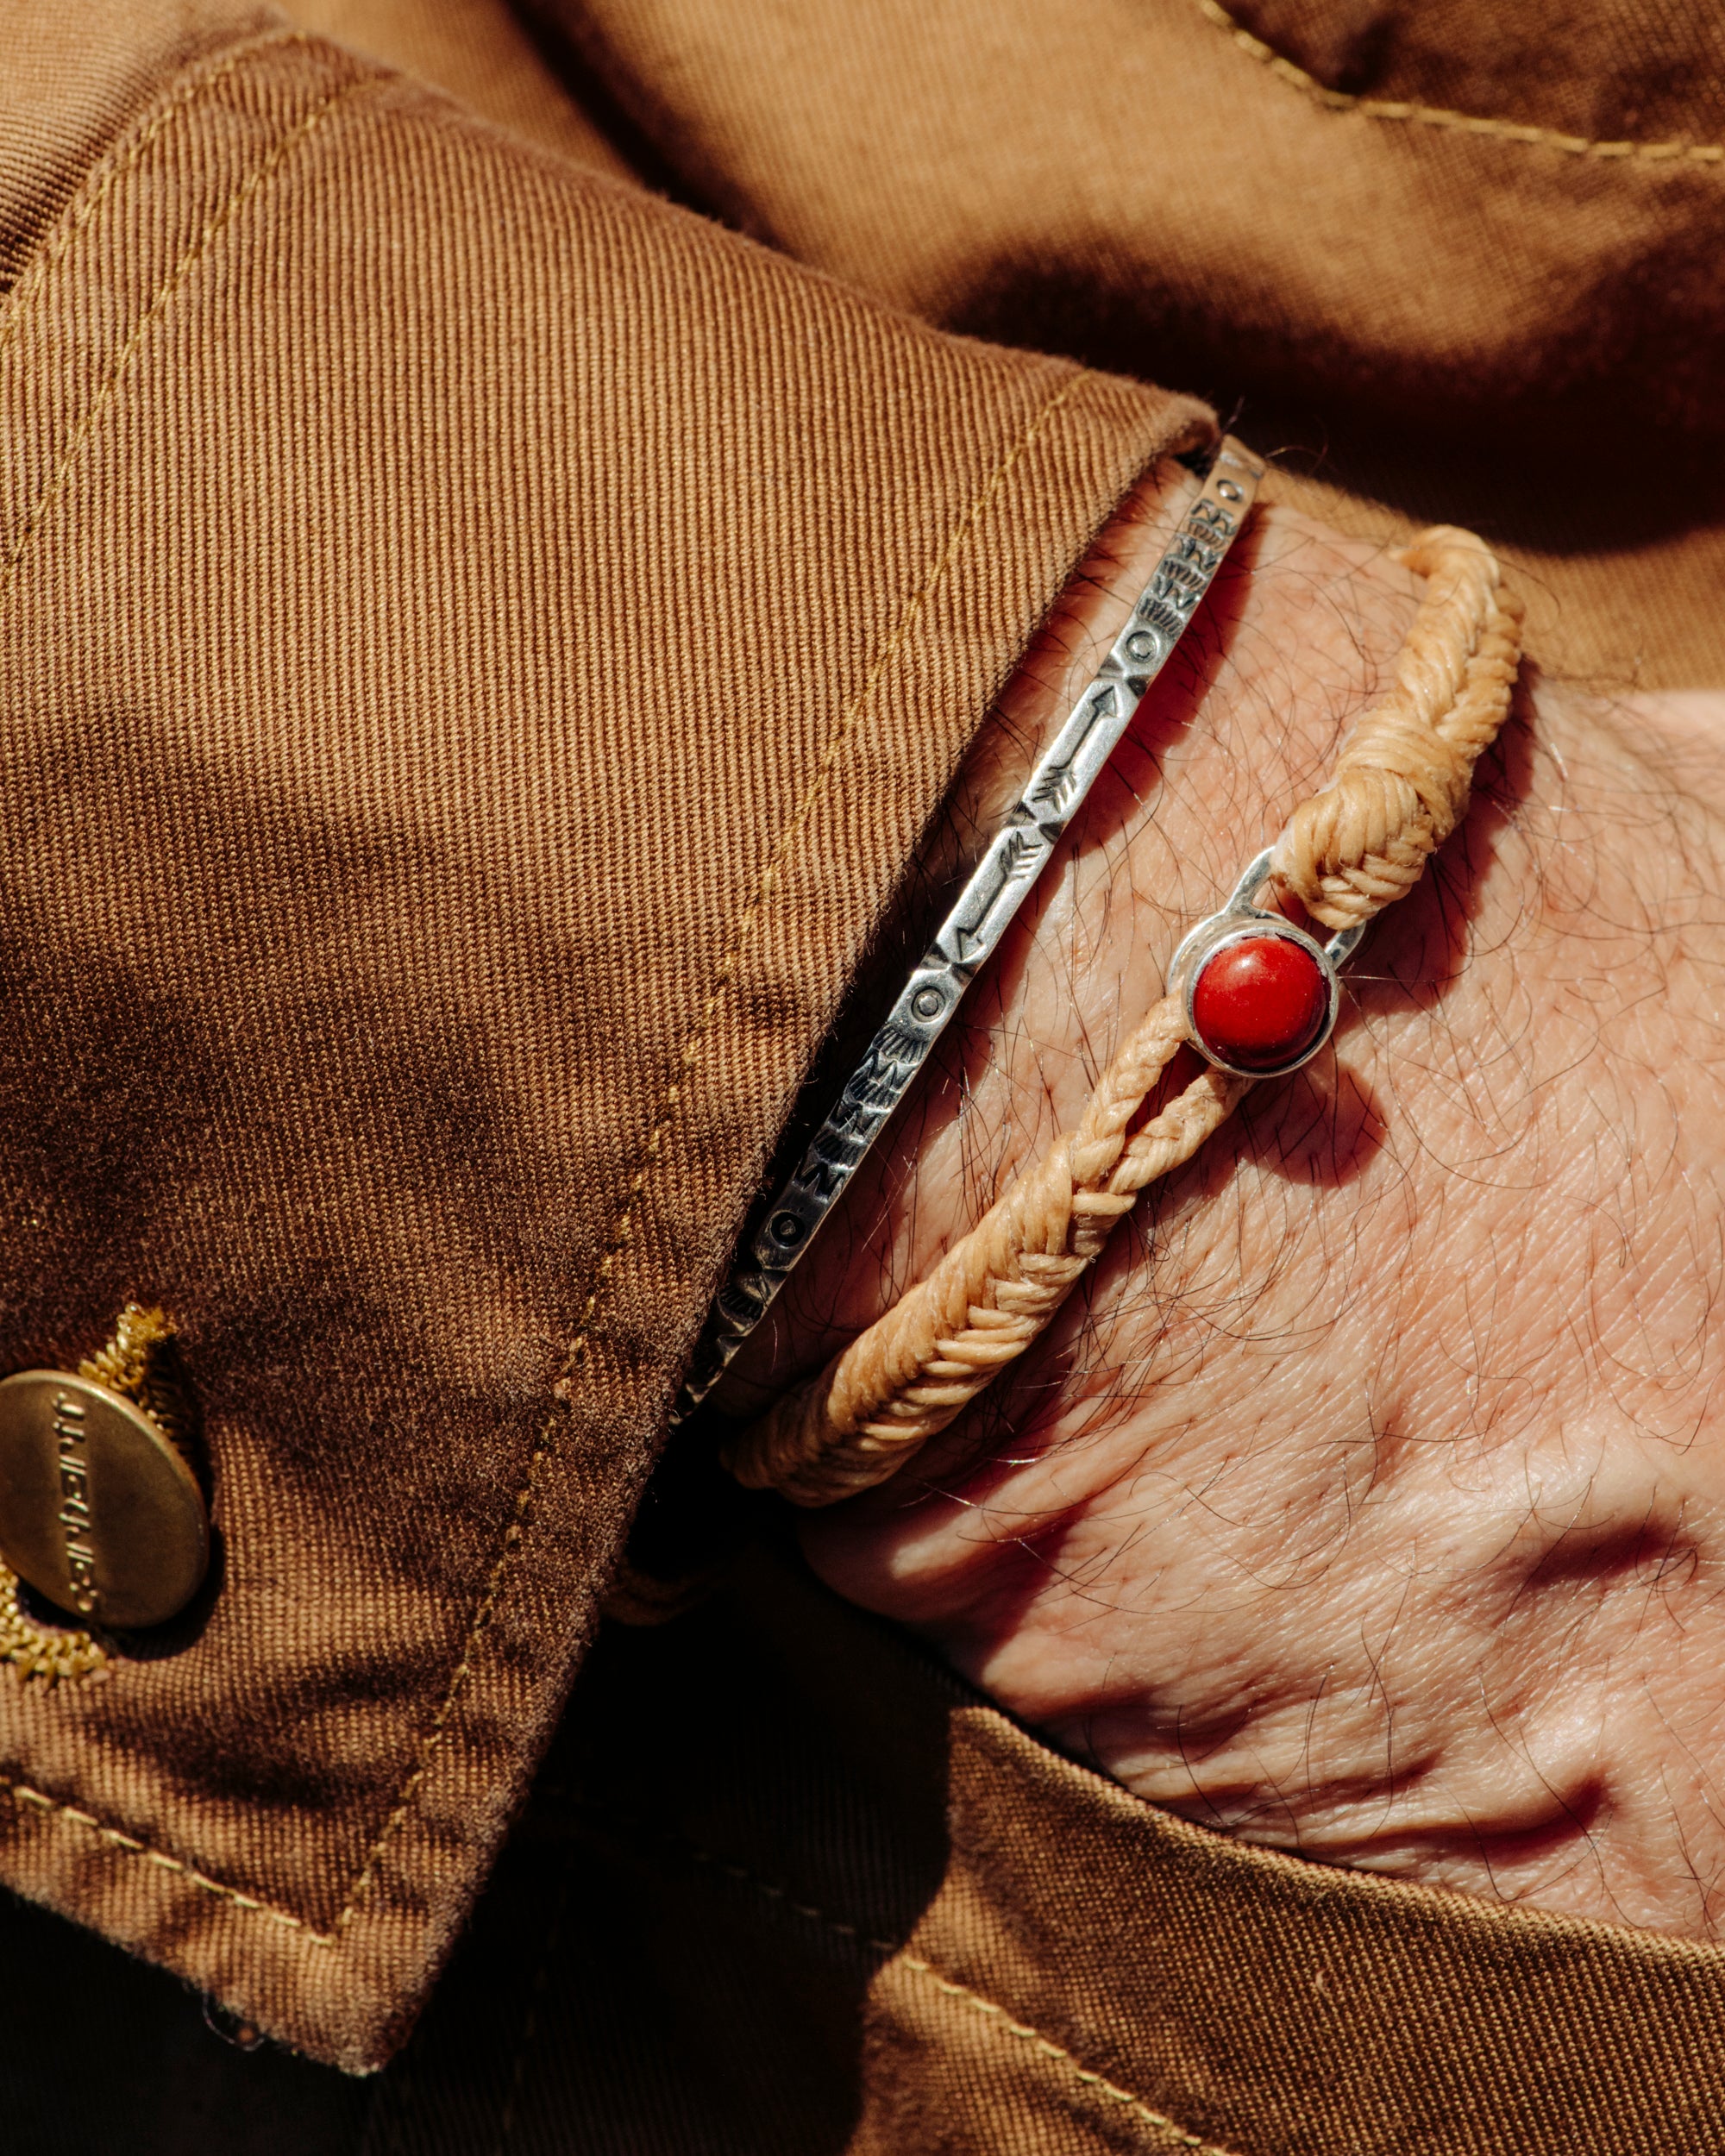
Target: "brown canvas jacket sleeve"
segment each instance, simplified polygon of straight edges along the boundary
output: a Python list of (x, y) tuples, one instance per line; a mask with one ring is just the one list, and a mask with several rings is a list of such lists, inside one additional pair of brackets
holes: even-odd
[[(1725, 439), (1716, 386), (1725, 342), (1717, 235), (1725, 171), (1725, 34), (1717, 9), (1604, 0), (530, 0), (635, 130), (624, 140), (696, 201), (788, 252), (941, 325), (1201, 391), (1260, 449), (1289, 451), (1275, 491), (1376, 542), (1441, 519), (1479, 529), (1519, 567), (1540, 664), (1607, 688), (1725, 683)], [(381, 14), (380, 0), (294, 0), (361, 20)]]
[(16, 274), (0, 314), (0, 938), (7, 1004), (0, 1045), (0, 1292), (5, 1368), (75, 1366), (135, 1297), (167, 1310), (198, 1405), (218, 1547), (212, 1586), (182, 1620), (78, 1683), (0, 1684), (0, 1876), (321, 2058), (364, 2068), (396, 2044), (486, 1867), (570, 1682), (705, 1299), (798, 1081), (972, 730), (1093, 532), (1147, 461), (1204, 436), (1202, 408), (1147, 388), (944, 336), (629, 188), (536, 154), (398, 76), (244, 11), (219, 21), (77, 5), (24, 9), (34, 56), (0, 82), (0, 167)]

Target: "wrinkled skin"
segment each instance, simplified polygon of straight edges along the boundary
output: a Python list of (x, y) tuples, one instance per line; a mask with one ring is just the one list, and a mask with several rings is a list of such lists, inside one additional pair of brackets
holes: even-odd
[[(1001, 1703), (1146, 1798), (1239, 1836), (1478, 1895), (1708, 1938), (1725, 1921), (1725, 1431), (1716, 1316), (1725, 1264), (1725, 713), (1708, 697), (1590, 702), (1540, 685), (1480, 771), (1472, 812), (1417, 894), (1375, 926), (1352, 968), (1335, 1041), (1304, 1073), (1258, 1088), (1195, 1164), (1141, 1204), (1055, 1329), (1009, 1380), (890, 1483), (806, 1523), (808, 1556), (841, 1593), (914, 1627)], [(1098, 1065), (1160, 991), (1166, 956), (1326, 768), (1396, 652), (1418, 587), (1385, 558), (1272, 511), (1157, 692), (916, 1098), (825, 1232), (730, 1390), (736, 1407), (815, 1365), (928, 1265), (1035, 1150), (1076, 1120)], [(1143, 529), (1116, 532), (1010, 691), (991, 749), (1009, 773), (1137, 592), (1172, 509), (1150, 498)]]

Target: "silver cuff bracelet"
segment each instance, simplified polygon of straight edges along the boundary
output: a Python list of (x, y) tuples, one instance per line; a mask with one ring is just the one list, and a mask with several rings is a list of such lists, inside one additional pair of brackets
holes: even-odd
[(970, 982), (995, 949), (1196, 611), (1252, 505), (1265, 467), (1238, 442), (1226, 437), (1125, 627), (1040, 760), (855, 1070), (716, 1298), (671, 1420), (679, 1424), (700, 1403), (761, 1320), (956, 1012)]

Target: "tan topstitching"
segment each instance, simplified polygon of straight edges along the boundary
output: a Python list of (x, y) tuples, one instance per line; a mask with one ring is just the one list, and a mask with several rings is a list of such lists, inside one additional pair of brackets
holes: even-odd
[(316, 41), (302, 32), (285, 32), (248, 43), (203, 72), (191, 74), (120, 155), (111, 161), (94, 188), (73, 202), (64, 218), (14, 285), (3, 319), (0, 319), (0, 351), (10, 341), (31, 299), (122, 178), (132, 172), (166, 128), (262, 50), (310, 44)]
[[(696, 1063), (713, 1012), (726, 990), (784, 858), (886, 665), (898, 651), (957, 551), (1009, 475), (1082, 378), (1075, 377), (1038, 414), (962, 521), (872, 668), (772, 854), (737, 929), (716, 982), (684, 1044), (681, 1059), (687, 1071)], [(1601, 158), (1721, 163), (1725, 147), (1590, 141), (1546, 128), (1331, 91), (1243, 28), (1215, 0), (1194, 0), (1201, 11), (1254, 60), (1328, 109), (1389, 122), (1411, 122)], [(333, 91), (247, 177), (183, 257), (120, 353), (4, 566), (9, 581), (133, 354), (203, 252), (336, 105), (375, 80), (367, 77)], [(317, 42), (301, 33), (288, 33), (243, 48), (182, 87), (78, 205), (15, 287), (0, 329), (0, 349), (14, 336), (26, 304), (120, 179), (133, 169), (166, 127), (262, 49)], [(336, 1941), (298, 1916), (230, 1886), (19, 1780), (0, 1780), (0, 1791), (17, 1803), (95, 1835), (104, 1845), (183, 1878), (202, 1890), (326, 1947)], [(440, 1712), (423, 1741), (419, 1758), (336, 1922), (349, 1919), (388, 1839), (409, 1808), (471, 1665), (472, 1650), (494, 1608), (503, 1569), (519, 1542), (550, 1434), (549, 1428), (536, 1445), (499, 1558)], [(1074, 2056), (994, 2003), (888, 1940), (862, 1940), (989, 2019), (1006, 2033), (1070, 2067), (1076, 2078), (1206, 2156), (1226, 2156), (1124, 2089), (1080, 2066)], [(682, 1092), (680, 1082), (668, 1087), (583, 1313), (557, 1392), (567, 1398), (601, 1288), (628, 1241), (633, 1208)], [(860, 1938), (855, 1927), (792, 1898), (787, 1891), (696, 1849), (691, 1853), (837, 1933)]]
[[(424, 1735), (413, 1766), (329, 1934), (317, 1932), (302, 1917), (273, 1907), (19, 1782), (0, 1782), (0, 1790), (52, 1818), (95, 1833), (106, 1845), (170, 1871), (242, 1909), (300, 1933), (310, 1943), (327, 1947), (351, 1919), (389, 1839), (410, 1808), (471, 1669), (474, 1649), (494, 1614), (505, 1571), (530, 1523), (532, 1499), (556, 1426), (549, 1421), (535, 1444), (503, 1542), (438, 1713)], [(886, 669), (912, 633), (931, 598), (991, 504), (1060, 409), (1075, 395), (1085, 378), (1076, 372), (1040, 409), (961, 518), (868, 672), (795, 809), (775, 843), (754, 893), (739, 916), (716, 981), (683, 1044), (679, 1060), (686, 1075), (697, 1062), (715, 1009), (729, 986), (781, 865)], [(330, 94), (235, 194), (179, 264), (128, 342), (6, 564), (9, 574), (16, 567), (145, 330), (183, 282), (194, 260), (285, 155), (337, 101), (367, 85), (368, 78)], [(681, 1078), (668, 1087), (585, 1305), (555, 1392), (566, 1401), (582, 1361), (599, 1299), (629, 1240), (634, 1207), (683, 1093)]]
[(1725, 162), (1725, 146), (1690, 144), (1681, 141), (1640, 142), (1627, 140), (1594, 140), (1543, 127), (1406, 102), (1380, 99), (1332, 90), (1239, 24), (1217, 0), (1192, 0), (1207, 21), (1226, 34), (1248, 56), (1327, 110), (1389, 122), (1409, 123), (1514, 142), (1603, 160), (1639, 160), (1651, 163), (1688, 162), (1716, 166)]
[(105, 413), (132, 359), (208, 248), (336, 107), (375, 83), (376, 78), (359, 78), (328, 92), (241, 182), (185, 249), (117, 353), (0, 568), (0, 596), (9, 588), (35, 535), (48, 515), (81, 451)]
[(16, 1803), (32, 1808), (61, 1823), (75, 1826), (92, 1833), (103, 1843), (160, 1869), (178, 1875), (208, 1893), (260, 1915), (278, 1925), (304, 1934), (313, 1943), (328, 1946), (333, 1940), (313, 1931), (305, 1920), (212, 1878), (183, 1860), (172, 1858), (71, 1804), (52, 1797), (25, 1783), (0, 1779), (0, 1792)]
[(906, 1968), (944, 1994), (988, 2020), (1001, 2034), (1027, 2045), (1039, 2054), (1065, 2066), (1079, 2084), (1132, 2112), (1199, 2156), (1231, 2156), (1231, 2153), (1197, 2136), (1131, 2091), (1082, 2065), (1074, 2053), (1032, 2026), (1013, 2019), (1007, 2009), (971, 1988), (950, 1977), (901, 1944), (865, 1934), (859, 1927), (795, 1896), (788, 1890), (679, 1836), (667, 1834), (662, 1839), (687, 1855), (786, 1908), (796, 1915), (888, 1959), (888, 1968)]
[[(243, 1910), (301, 1934), (309, 1944), (329, 1948), (351, 1917), (391, 1836), (410, 1808), (471, 1668), (474, 1649), (495, 1610), (505, 1568), (530, 1522), (532, 1497), (555, 1428), (549, 1422), (536, 1442), (508, 1528), (439, 1712), (423, 1739), (417, 1761), (329, 1933), (319, 1933), (304, 1919), (229, 1886), (81, 1811), (21, 1783), (0, 1781), (0, 1791), (53, 1819), (94, 1833), (105, 1845), (172, 1872)], [(754, 893), (738, 919), (718, 979), (687, 1037), (679, 1059), (686, 1073), (694, 1065), (717, 1005), (729, 985), (788, 847), (812, 812), (816, 799), (887, 666), (906, 642), (937, 587), (994, 499), (1062, 406), (1077, 392), (1084, 378), (1076, 373), (1060, 391), (1046, 401), (967, 511), (875, 660), (771, 853)], [(633, 1209), (682, 1094), (681, 1080), (668, 1088), (584, 1308), (557, 1387), (558, 1397), (566, 1400), (584, 1354), (599, 1294), (627, 1243)]]
[[(681, 1047), (678, 1077), (667, 1087), (581, 1311), (554, 1392), (560, 1404), (568, 1401), (585, 1356), (598, 1303), (630, 1241), (636, 1206), (682, 1098), (684, 1083), (700, 1057), (717, 1006), (731, 986), (750, 936), (775, 885), (781, 865), (814, 810), (814, 805), (887, 668), (913, 632), (925, 607), (991, 504), (1061, 407), (1075, 394), (1085, 378), (1076, 372), (1041, 408), (961, 518), (878, 654), (829, 742), (814, 774), (772, 847), (754, 892), (737, 917), (714, 982)], [(558, 1426), (549, 1418), (535, 1439), (510, 1521), (445, 1695), (421, 1743), (417, 1758), (331, 1929), (338, 1932), (350, 1921), (392, 1835), (411, 1808), (472, 1668), (474, 1650), (496, 1611), (505, 1573), (531, 1523), (534, 1495)]]
[[(366, 75), (336, 88), (310, 110), (266, 158), (251, 168), (177, 262), (116, 355), (0, 571), (0, 592), (3, 592), (56, 498), (74, 461), (110, 402), (121, 377), (147, 334), (210, 246), (339, 103), (383, 78)], [(165, 1853), (78, 1808), (19, 1781), (0, 1779), (0, 1794), (56, 1821), (91, 1832), (105, 1845), (184, 1878), (201, 1890), (326, 1946), (334, 1940), (314, 1931), (307, 1921), (210, 1877), (189, 1863)], [(60, 260), (71, 236), (172, 117), (184, 116), (198, 97), (260, 50), (254, 43), (191, 84), (160, 114), (126, 157), (117, 161), (88, 202), (72, 213), (70, 224), (20, 281), (0, 342), (16, 323), (20, 304), (40, 287), (45, 259)], [(313, 41), (296, 34), (268, 41), (268, 48)]]

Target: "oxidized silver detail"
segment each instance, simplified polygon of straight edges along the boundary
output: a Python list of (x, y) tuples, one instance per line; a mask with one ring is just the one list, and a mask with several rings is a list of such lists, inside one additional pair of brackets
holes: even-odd
[[(1278, 912), (1261, 908), (1253, 900), (1269, 879), (1272, 853), (1268, 849), (1257, 856), (1240, 878), (1225, 907), (1196, 924), (1177, 946), (1167, 974), (1170, 992), (1181, 995), (1189, 1042), (1209, 1063), (1231, 1074), (1257, 1080), (1283, 1076), (1299, 1069), (1320, 1051), (1332, 1035), (1339, 1010), (1339, 968), (1352, 955), (1364, 933), (1366, 923), (1336, 931), (1321, 942)], [(1298, 1055), (1275, 1067), (1247, 1069), (1229, 1063), (1207, 1046), (1195, 1022), (1194, 1001), (1199, 975), (1208, 960), (1230, 943), (1268, 934), (1295, 944), (1309, 955), (1319, 967), (1327, 989), (1327, 1017), (1320, 1032)]]
[(715, 1300), (672, 1420), (681, 1422), (705, 1397), (762, 1318), (948, 1024), (971, 980), (993, 952), (1191, 619), (1248, 515), (1264, 467), (1231, 437), (1226, 440), (1122, 631), (1043, 755), (849, 1081)]

